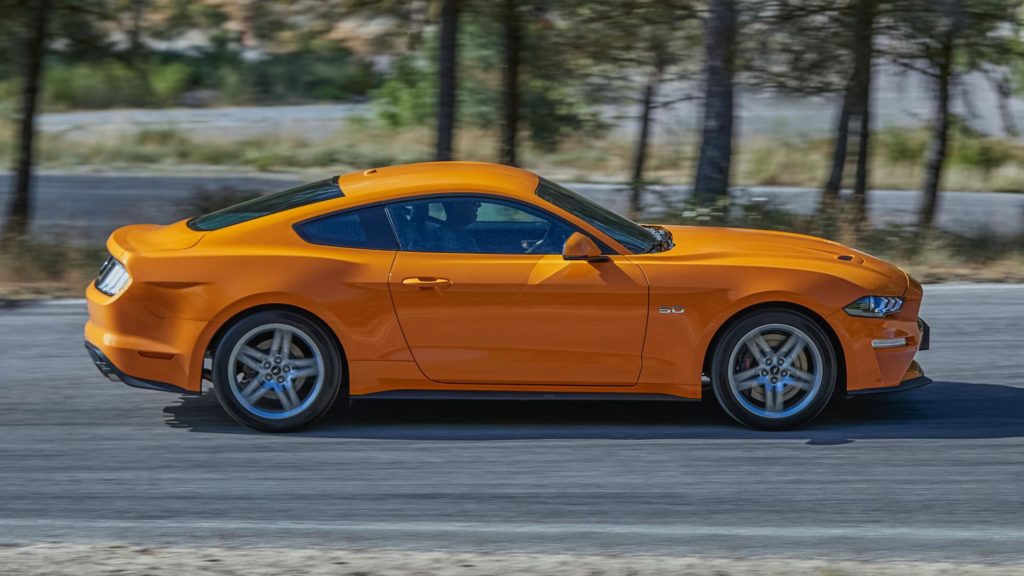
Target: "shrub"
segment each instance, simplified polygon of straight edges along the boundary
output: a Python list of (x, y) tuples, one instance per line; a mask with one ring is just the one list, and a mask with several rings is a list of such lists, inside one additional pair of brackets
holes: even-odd
[(107, 108), (117, 106), (140, 106), (149, 103), (150, 91), (145, 71), (132, 69), (126, 64), (115, 61), (97, 63), (79, 63), (71, 65), (59, 65), (48, 68), (45, 73), (43, 95), (49, 105), (64, 108)]
[(185, 64), (180, 62), (171, 62), (173, 63), (154, 65), (148, 72), (149, 84), (154, 98), (158, 103), (168, 105), (178, 103), (181, 97), (188, 87), (192, 77), (191, 69)]
[(953, 152), (950, 159), (951, 164), (978, 169), (985, 173), (986, 177), (995, 170), (1013, 161), (1021, 161), (1024, 157), (1019, 146), (1014, 143), (997, 139), (963, 136), (954, 141)]
[(423, 125), (431, 121), (434, 115), (436, 83), (435, 74), (425, 66), (421, 65), (414, 57), (406, 56), (396, 60), (391, 76), (379, 87), (369, 93), (379, 117), (386, 125), (394, 128)]
[(875, 155), (886, 159), (893, 163), (917, 164), (923, 161), (926, 149), (927, 141), (927, 134), (920, 130), (893, 127), (881, 130), (875, 136)]

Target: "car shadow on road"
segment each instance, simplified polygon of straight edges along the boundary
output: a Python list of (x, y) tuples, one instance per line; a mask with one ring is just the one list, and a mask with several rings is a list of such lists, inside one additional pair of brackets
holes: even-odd
[[(859, 397), (837, 401), (811, 424), (795, 431), (763, 432), (743, 428), (729, 419), (713, 401), (691, 402), (591, 401), (356, 401), (353, 406), (336, 410), (314, 426), (287, 436), (324, 438), (441, 441), (482, 441), (556, 439), (667, 440), (712, 439), (805, 440), (810, 444), (841, 444), (864, 439), (956, 439), (1024, 437), (1024, 388), (999, 385), (937, 382), (927, 387), (896, 394)], [(164, 409), (168, 426), (204, 433), (256, 434), (227, 417), (211, 392), (197, 397), (183, 397), (179, 403)]]

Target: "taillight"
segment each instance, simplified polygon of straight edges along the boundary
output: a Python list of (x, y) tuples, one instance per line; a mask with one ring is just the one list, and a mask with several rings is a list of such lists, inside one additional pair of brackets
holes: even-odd
[(125, 289), (130, 280), (130, 276), (126, 268), (117, 260), (111, 256), (106, 260), (101, 268), (95, 283), (97, 290), (109, 296), (115, 296)]

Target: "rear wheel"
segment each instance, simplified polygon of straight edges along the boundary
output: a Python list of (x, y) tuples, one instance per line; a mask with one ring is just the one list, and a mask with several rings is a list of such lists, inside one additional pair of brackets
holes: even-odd
[(763, 429), (785, 429), (803, 424), (821, 412), (828, 403), (834, 392), (838, 373), (836, 355), (829, 337), (817, 323), (803, 314), (787, 310), (765, 310), (751, 315), (732, 324), (721, 337), (713, 358), (712, 382), (716, 397), (725, 411), (736, 420), (748, 426)]
[(217, 398), (228, 414), (241, 423), (258, 430), (276, 432), (293, 430), (309, 424), (324, 415), (334, 403), (341, 389), (343, 366), (340, 353), (329, 334), (318, 324), (299, 314), (278, 310), (266, 310), (247, 316), (229, 328), (220, 341), (214, 354), (213, 379)]

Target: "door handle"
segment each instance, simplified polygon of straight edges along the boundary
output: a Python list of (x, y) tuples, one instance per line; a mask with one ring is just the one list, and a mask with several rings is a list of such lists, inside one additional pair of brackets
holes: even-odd
[(437, 289), (450, 287), (452, 283), (449, 279), (432, 277), (410, 277), (402, 280), (402, 284), (409, 287), (423, 289), (429, 289), (433, 288)]

